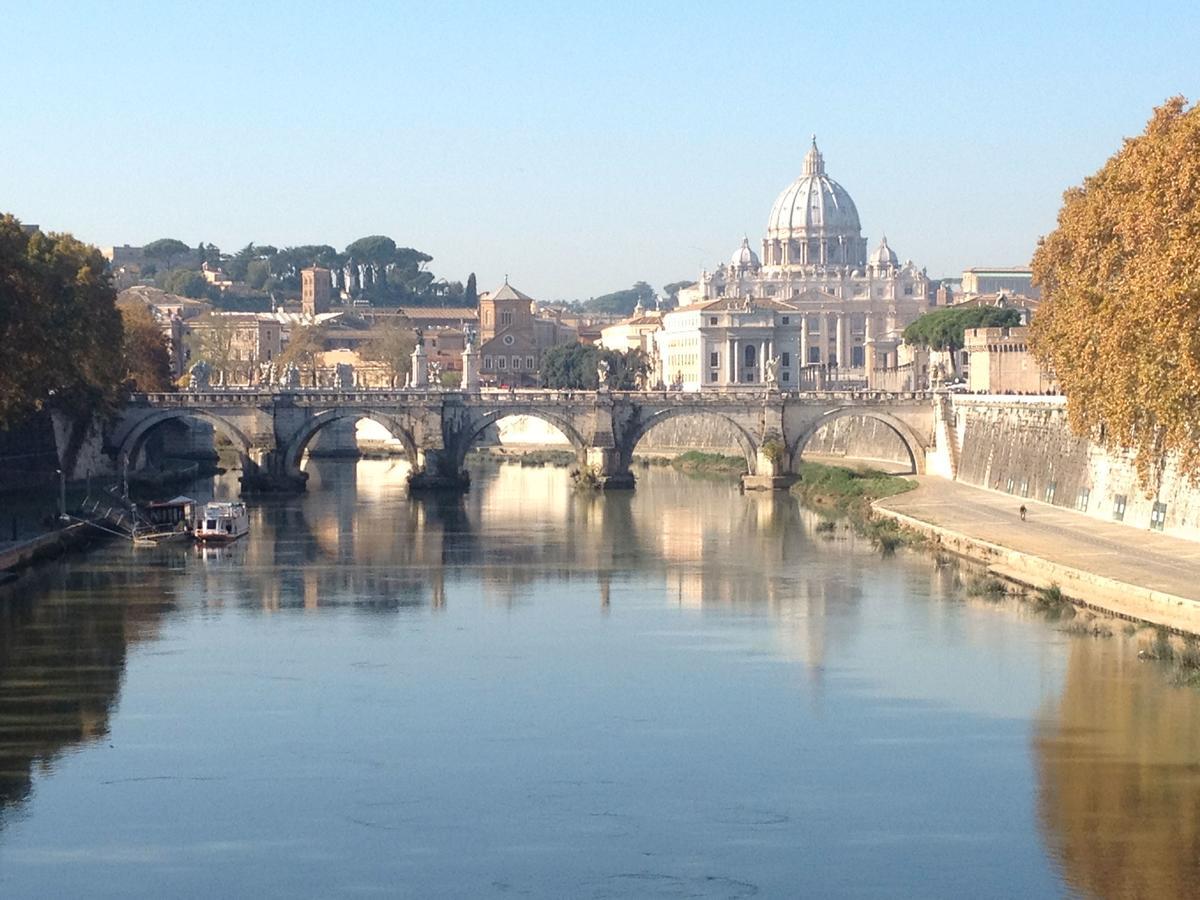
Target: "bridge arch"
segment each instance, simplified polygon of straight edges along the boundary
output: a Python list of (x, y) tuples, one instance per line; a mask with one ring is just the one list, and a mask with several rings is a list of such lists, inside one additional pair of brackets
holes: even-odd
[(306, 421), (289, 440), (284, 451), (284, 471), (297, 478), (303, 478), (300, 467), (306, 447), (322, 429), (339, 421), (368, 419), (380, 425), (400, 441), (410, 464), (416, 469), (418, 463), (417, 446), (411, 432), (394, 417), (375, 410), (355, 407), (338, 407), (331, 410), (321, 412)]
[(628, 468), (632, 462), (632, 456), (639, 442), (655, 427), (671, 419), (687, 416), (718, 418), (730, 426), (736, 440), (745, 458), (748, 474), (755, 474), (757, 465), (757, 444), (748, 431), (732, 417), (724, 413), (701, 406), (686, 405), (658, 410), (635, 426), (621, 443), (621, 465)]
[(463, 431), (455, 449), (455, 461), (457, 468), (462, 468), (471, 448), (484, 430), (502, 419), (515, 416), (525, 416), (539, 420), (553, 427), (562, 433), (569, 443), (581, 463), (585, 461), (588, 444), (568, 417), (530, 404), (515, 404), (473, 413), (467, 426)]
[(122, 436), (116, 442), (119, 463), (136, 461), (147, 438), (155, 428), (170, 422), (193, 420), (207, 423), (228, 439), (238, 453), (244, 471), (249, 467), (251, 442), (243, 431), (221, 416), (201, 408), (181, 408), (157, 411), (139, 420)]
[(795, 471), (805, 447), (816, 433), (822, 428), (840, 419), (851, 417), (867, 418), (880, 422), (889, 428), (899, 439), (908, 455), (913, 474), (923, 474), (925, 470), (925, 443), (911, 426), (901, 419), (888, 413), (866, 407), (849, 406), (830, 410), (809, 425), (803, 430), (790, 450), (790, 471)]

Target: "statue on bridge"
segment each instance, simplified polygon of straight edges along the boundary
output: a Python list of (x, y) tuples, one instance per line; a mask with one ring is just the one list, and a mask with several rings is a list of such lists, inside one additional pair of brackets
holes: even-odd
[(211, 368), (206, 361), (201, 360), (193, 365), (190, 370), (189, 390), (194, 391), (201, 391), (208, 390), (211, 385)]
[(610, 365), (607, 359), (601, 357), (597, 363), (598, 390), (604, 391), (609, 390)]
[(301, 386), (301, 372), (295, 363), (290, 363), (283, 369), (282, 382), (282, 386), (288, 389), (299, 389)]
[(769, 389), (777, 389), (781, 362), (781, 358), (777, 355), (769, 358), (766, 362), (764, 368), (764, 381)]

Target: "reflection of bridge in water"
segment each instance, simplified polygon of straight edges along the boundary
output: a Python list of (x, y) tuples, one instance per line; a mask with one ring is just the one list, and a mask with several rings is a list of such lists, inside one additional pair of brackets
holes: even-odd
[(572, 391), (491, 391), (471, 392), (416, 391), (236, 390), (134, 396), (106, 437), (106, 448), (114, 459), (136, 467), (149, 435), (168, 422), (203, 421), (227, 439), (242, 460), (244, 488), (251, 490), (301, 490), (307, 477), (300, 466), (308, 445), (322, 429), (339, 422), (369, 419), (386, 428), (401, 444), (414, 470), (414, 487), (465, 487), (464, 458), (487, 428), (503, 418), (520, 415), (542, 420), (560, 431), (573, 448), (579, 465), (589, 467), (603, 487), (633, 487), (632, 456), (642, 438), (657, 425), (682, 417), (717, 419), (729, 428), (747, 463), (746, 487), (770, 488), (786, 486), (806, 445), (819, 429), (847, 416), (878, 420), (902, 442), (914, 472), (922, 472), (934, 425), (933, 403), (929, 394), (852, 391), (799, 392), (728, 391), (711, 393)]

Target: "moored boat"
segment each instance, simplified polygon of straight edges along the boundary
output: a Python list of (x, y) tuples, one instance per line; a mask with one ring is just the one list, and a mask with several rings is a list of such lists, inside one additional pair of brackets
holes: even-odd
[(131, 534), (132, 541), (135, 546), (156, 546), (160, 544), (186, 541), (191, 540), (194, 526), (194, 513), (196, 501), (187, 497), (179, 496), (170, 500), (153, 502), (139, 508), (137, 518)]
[(248, 514), (245, 504), (237, 501), (214, 501), (206, 504), (201, 514), (196, 521), (193, 533), (196, 540), (202, 543), (229, 543), (247, 534), (249, 529)]

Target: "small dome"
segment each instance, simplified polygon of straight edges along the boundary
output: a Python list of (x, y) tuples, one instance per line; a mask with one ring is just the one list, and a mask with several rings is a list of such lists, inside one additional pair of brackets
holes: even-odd
[(883, 237), (879, 245), (871, 255), (869, 261), (870, 265), (878, 269), (895, 268), (899, 266), (899, 260), (897, 255), (889, 246), (885, 237)]
[(731, 257), (731, 266), (736, 269), (758, 269), (760, 266), (760, 259), (750, 246), (748, 237), (744, 237), (740, 246)]

